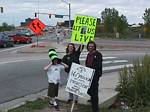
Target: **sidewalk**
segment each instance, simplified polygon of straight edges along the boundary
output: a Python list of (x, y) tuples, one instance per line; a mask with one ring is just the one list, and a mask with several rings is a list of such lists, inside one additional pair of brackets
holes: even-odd
[[(117, 94), (117, 91), (116, 93), (115, 88), (118, 83), (118, 79), (119, 77), (118, 72), (114, 72), (110, 73), (107, 73), (103, 74), (101, 78), (100, 77), (99, 86), (99, 101), (100, 107), (109, 107), (114, 101)], [(64, 43), (58, 44), (54, 42), (47, 42), (45, 43), (41, 43), (40, 42), (39, 47), (33, 47), (29, 46), (26, 48), (22, 49), (17, 53), (48, 53), (48, 49), (51, 48), (56, 48), (56, 51), (60, 53), (65, 51), (66, 45), (62, 44)], [(22, 98), (16, 99), (12, 101), (4, 103), (5, 104), (0, 104), (0, 110), (6, 110), (6, 111), (13, 108), (17, 107), (23, 104), (27, 101), (31, 101), (37, 99), (37, 98), (41, 98), (47, 94), (47, 90), (43, 90), (38, 93), (29, 95)], [(59, 94), (58, 99), (65, 101), (67, 101), (68, 97), (68, 92), (65, 91), (65, 86), (61, 86), (59, 90)], [(79, 103), (82, 104), (90, 104), (87, 101), (87, 99), (81, 98), (79, 98)]]

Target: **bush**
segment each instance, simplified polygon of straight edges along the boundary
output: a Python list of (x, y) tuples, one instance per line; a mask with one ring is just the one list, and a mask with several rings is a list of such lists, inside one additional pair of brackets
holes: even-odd
[(127, 106), (132, 109), (142, 108), (143, 107), (150, 106), (150, 56), (146, 55), (144, 58), (135, 62), (134, 61), (133, 67), (126, 68), (128, 67), (123, 68), (120, 72), (120, 76), (119, 85), (118, 85), (116, 90), (119, 92), (118, 97), (121, 102)]

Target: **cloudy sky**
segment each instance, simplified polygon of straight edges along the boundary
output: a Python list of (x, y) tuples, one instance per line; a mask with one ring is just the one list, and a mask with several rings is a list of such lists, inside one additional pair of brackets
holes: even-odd
[[(126, 16), (128, 21), (130, 24), (143, 22), (142, 16), (146, 8), (150, 8), (150, 0), (64, 0), (67, 1), (69, 3), (71, 3), (71, 18), (74, 19), (76, 13), (77, 14), (81, 14), (93, 16), (100, 18), (101, 16), (101, 12), (106, 8), (114, 8), (119, 11), (120, 16), (122, 14)], [(60, 14), (68, 14), (68, 5), (64, 2), (61, 1), (63, 0), (0, 0), (0, 7), (4, 7), (4, 13), (0, 13), (0, 24), (4, 22), (6, 22), (9, 24), (13, 24), (17, 26), (19, 26), (21, 21), (23, 21), (27, 18), (34, 18), (34, 13), (39, 11), (39, 12), (43, 13)], [(39, 17), (42, 22), (49, 25), (55, 25), (56, 21), (61, 21), (68, 20), (68, 17), (65, 17), (62, 19), (55, 18), (53, 15), (51, 19), (48, 18), (48, 15), (38, 15), (41, 17)]]

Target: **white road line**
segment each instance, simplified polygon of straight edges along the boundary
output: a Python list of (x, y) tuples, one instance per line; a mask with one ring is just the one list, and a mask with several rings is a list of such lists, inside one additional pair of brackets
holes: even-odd
[(126, 60), (115, 60), (111, 61), (104, 61), (103, 64), (107, 64), (114, 63), (124, 63), (129, 61)]
[(12, 48), (1, 50), (0, 52), (2, 52), (14, 50), (26, 47), (31, 45), (33, 44), (27, 44), (29, 45), (20, 46)]
[(19, 62), (32, 61), (45, 60), (49, 58), (39, 58), (37, 59), (25, 59), (13, 60), (5, 62), (0, 62), (0, 65), (4, 64), (15, 63)]
[(103, 67), (103, 71), (110, 70), (120, 69), (126, 67), (124, 66), (129, 67), (133, 67), (133, 64), (127, 64), (123, 65), (111, 66)]
[[(45, 60), (49, 58), (40, 58), (38, 59), (25, 59), (15, 60), (4, 62), (0, 62), (0, 65), (5, 64), (15, 63), (19, 62), (32, 61)], [(112, 70), (124, 68), (125, 66), (128, 67), (133, 67), (133, 64), (126, 64), (124, 65), (117, 65), (111, 66), (103, 67), (103, 71)], [(104, 60), (104, 63), (107, 63), (108, 61), (105, 62)], [(124, 60), (124, 62), (128, 62), (126, 61)], [(117, 61), (120, 62), (122, 61)]]
[[(118, 57), (103, 57), (103, 60), (110, 59), (116, 59)], [(82, 57), (81, 55), (80, 59), (81, 61), (85, 61), (86, 59), (86, 57)]]
[[(9, 51), (18, 49), (30, 46), (31, 45), (36, 43), (37, 42), (26, 45), (15, 47), (7, 49), (1, 50), (0, 51), (1, 52)], [(43, 42), (38, 42), (41, 43)]]
[[(0, 62), (0, 64), (4, 64), (13, 63), (25, 61), (34, 61), (38, 60), (49, 59), (47, 58), (39, 58), (37, 59), (30, 58), (26, 59), (21, 59), (8, 61), (6, 62), (7, 61), (3, 62), (4, 61)], [(116, 63), (118, 62), (116, 61), (105, 61), (102, 63), (111, 63), (112, 62)], [(112, 59), (117, 57), (104, 57), (104, 59), (108, 59), (112, 58)], [(85, 58), (80, 58), (80, 62), (81, 61), (85, 60)], [(123, 60), (122, 62), (128, 62), (124, 60)], [(118, 61), (119, 62), (121, 62), (121, 60)]]

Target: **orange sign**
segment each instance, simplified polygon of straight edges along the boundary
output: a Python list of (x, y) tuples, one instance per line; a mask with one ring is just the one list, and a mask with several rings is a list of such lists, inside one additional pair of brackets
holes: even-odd
[(41, 22), (38, 18), (34, 19), (28, 26), (35, 34), (38, 34), (45, 28), (45, 24)]

